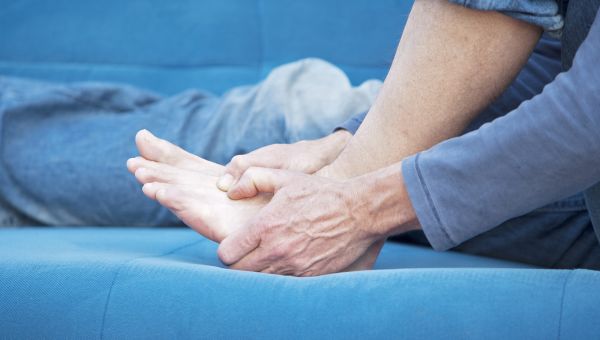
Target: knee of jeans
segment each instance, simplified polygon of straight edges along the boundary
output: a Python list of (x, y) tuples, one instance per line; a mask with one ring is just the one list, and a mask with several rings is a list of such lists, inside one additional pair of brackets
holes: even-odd
[(538, 212), (561, 212), (578, 211), (582, 211), (587, 210), (584, 194), (580, 192), (576, 194), (560, 200), (551, 203), (539, 208), (534, 211)]

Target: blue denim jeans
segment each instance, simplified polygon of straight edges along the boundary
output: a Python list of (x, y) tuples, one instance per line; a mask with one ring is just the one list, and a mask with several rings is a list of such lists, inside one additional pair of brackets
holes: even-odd
[(0, 225), (30, 224), (61, 225), (113, 225), (144, 226), (171, 225), (180, 223), (169, 211), (144, 197), (137, 182), (126, 170), (126, 159), (137, 155), (134, 142), (135, 133), (144, 127), (192, 152), (217, 163), (225, 163), (235, 155), (247, 152), (268, 144), (287, 143), (324, 136), (343, 120), (370, 107), (382, 82), (375, 80), (353, 87), (344, 73), (335, 66), (319, 59), (306, 59), (274, 69), (264, 81), (256, 85), (235, 88), (219, 98), (203, 91), (191, 90), (169, 98), (125, 85), (93, 83), (55, 84), (37, 81), (0, 77)]

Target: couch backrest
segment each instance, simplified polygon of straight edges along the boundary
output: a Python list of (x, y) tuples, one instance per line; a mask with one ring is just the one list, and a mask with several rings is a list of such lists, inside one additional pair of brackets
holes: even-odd
[(60, 81), (78, 81), (89, 80), (126, 82), (165, 93), (173, 93), (191, 87), (207, 89), (219, 93), (235, 85), (253, 83), (262, 78), (273, 66), (306, 57), (319, 57), (337, 64), (346, 71), (354, 83), (373, 77), (383, 78), (390, 63), (413, 1), (401, 0), (148, 0), (0, 0), (0, 75), (10, 75)]

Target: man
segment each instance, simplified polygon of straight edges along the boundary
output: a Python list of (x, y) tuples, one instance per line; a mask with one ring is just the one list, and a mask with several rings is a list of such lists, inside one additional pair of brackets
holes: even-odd
[[(600, 74), (599, 67), (600, 21), (595, 19), (599, 1), (556, 2), (523, 1), (465, 2), (466, 8), (444, 1), (416, 1), (386, 81), (378, 98), (357, 131), (333, 162), (309, 176), (327, 160), (302, 162), (314, 144), (270, 147), (232, 160), (218, 184), (234, 200), (253, 198), (255, 212), (245, 212), (245, 226), (218, 234), (220, 259), (234, 268), (292, 275), (313, 275), (370, 267), (386, 237), (422, 229), (433, 247), (442, 251), (462, 244), (463, 250), (553, 267), (577, 267), (600, 268), (600, 250), (591, 219), (597, 210), (586, 211), (584, 203), (593, 208), (598, 196), (593, 189), (586, 191), (586, 201), (578, 193), (600, 181), (600, 119), (598, 115)], [(129, 161), (129, 168), (144, 185), (144, 193), (169, 208), (192, 227), (206, 234), (216, 218), (208, 210), (208, 202), (201, 191), (193, 189), (196, 183), (214, 181), (202, 174), (202, 164), (184, 170), (178, 164), (184, 159), (201, 164), (177, 148), (142, 131), (137, 142), (143, 157)], [(538, 70), (537, 82), (550, 82), (540, 94), (517, 80), (510, 92), (518, 90), (519, 84), (526, 87), (520, 99), (534, 98), (507, 109), (512, 112), (458, 138), (451, 138), (461, 133), (514, 80), (544, 29), (556, 35), (563, 28), (559, 7), (567, 11), (562, 43), (562, 74), (553, 80), (553, 68)], [(324, 145), (348, 138), (345, 132), (335, 132)], [(286, 162), (283, 157), (268, 157), (269, 153), (297, 155)]]

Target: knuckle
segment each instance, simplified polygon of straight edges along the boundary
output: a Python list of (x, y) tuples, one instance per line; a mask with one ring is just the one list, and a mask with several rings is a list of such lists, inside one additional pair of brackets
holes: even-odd
[(255, 176), (258, 170), (258, 168), (254, 166), (249, 166), (245, 173), (248, 177), (252, 177)]
[(252, 181), (253, 181), (258, 177), (261, 170), (257, 167), (252, 166), (245, 170), (244, 176), (247, 180)]
[(246, 167), (247, 162), (246, 157), (247, 159), (247, 155), (237, 155), (233, 157), (230, 163), (230, 164), (232, 168), (240, 170)]
[(256, 230), (260, 233), (266, 235), (272, 232), (276, 227), (276, 218), (270, 215), (263, 215), (265, 216), (261, 216), (261, 220), (256, 223), (255, 226)]
[(247, 187), (248, 186), (238, 186), (238, 187), (233, 190), (232, 190), (230, 198), (231, 197), (232, 197), (236, 199), (241, 199), (254, 197), (256, 194), (252, 189)]
[(283, 246), (278, 246), (273, 248), (272, 248), (270, 252), (269, 253), (269, 257), (272, 261), (273, 260), (281, 259), (287, 256), (288, 252), (288, 251), (287, 247)]

